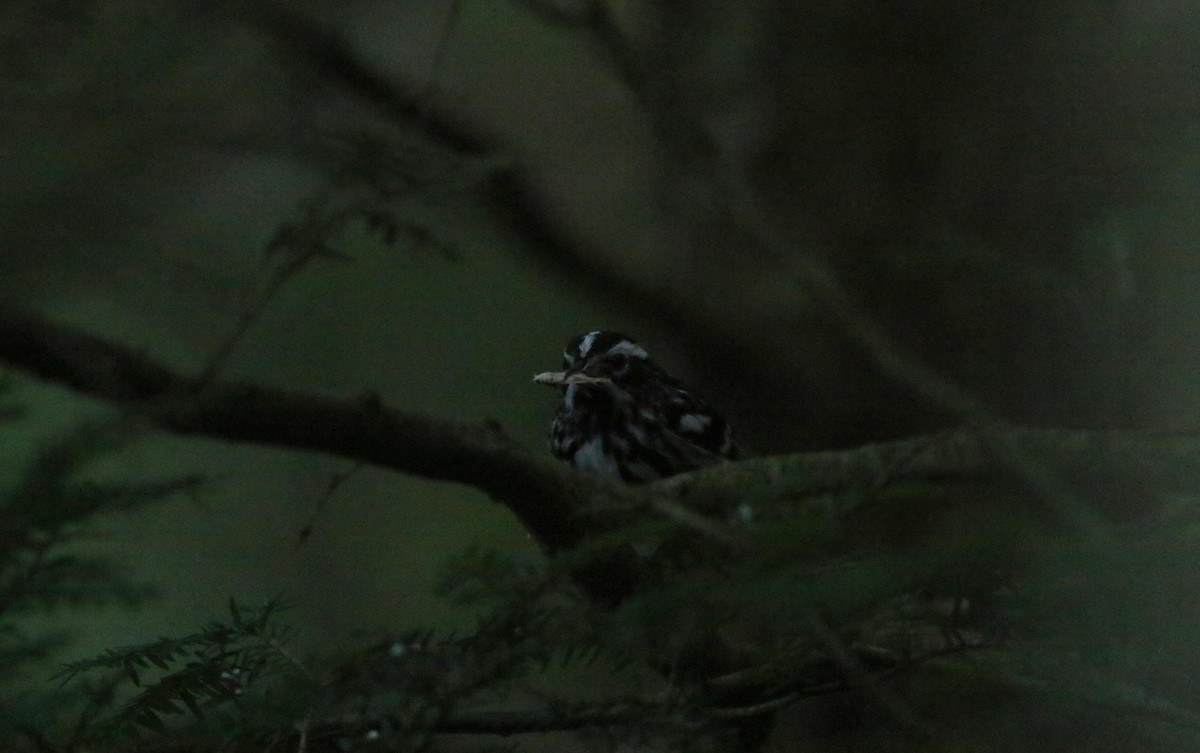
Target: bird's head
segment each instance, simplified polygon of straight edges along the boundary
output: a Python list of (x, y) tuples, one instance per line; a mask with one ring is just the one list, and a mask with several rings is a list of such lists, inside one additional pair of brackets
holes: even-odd
[(535, 382), (556, 386), (577, 385), (591, 387), (610, 385), (620, 388), (628, 387), (654, 368), (645, 349), (630, 338), (615, 332), (603, 331), (594, 331), (575, 337), (563, 352), (563, 370), (559, 372), (544, 372), (533, 377)]

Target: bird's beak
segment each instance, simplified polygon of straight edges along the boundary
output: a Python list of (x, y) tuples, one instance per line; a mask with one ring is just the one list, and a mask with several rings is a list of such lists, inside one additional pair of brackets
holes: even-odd
[(594, 384), (611, 383), (611, 378), (591, 376), (580, 371), (566, 372), (559, 372), (545, 372), (537, 374), (533, 377), (533, 382), (553, 386), (562, 386), (580, 384)]

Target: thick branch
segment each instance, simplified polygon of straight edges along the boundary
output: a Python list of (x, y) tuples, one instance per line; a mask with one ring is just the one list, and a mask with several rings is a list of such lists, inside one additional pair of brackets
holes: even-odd
[[(894, 442), (865, 445), (851, 450), (804, 453), (760, 458), (707, 468), (656, 484), (668, 499), (686, 500), (691, 512), (730, 514), (751, 495), (767, 504), (795, 504), (842, 524), (853, 518), (868, 528), (894, 527), (901, 538), (910, 534), (898, 517), (911, 514), (914, 525), (928, 527), (918, 519), (929, 512), (928, 503), (935, 498), (943, 512), (955, 507), (968, 510), (997, 504), (1015, 511), (1018, 504), (1026, 515), (1085, 536), (1104, 536), (1110, 523), (1150, 518), (1173, 495), (1195, 495), (1200, 488), (1200, 437), (1185, 435), (994, 426), (953, 430)], [(907, 488), (911, 491), (900, 498), (887, 496), (888, 488)], [(913, 484), (920, 484), (928, 493), (915, 494)], [(870, 504), (881, 499), (888, 504)]]
[(619, 498), (624, 491), (584, 477), (548, 459), (531, 456), (492, 424), (466, 425), (384, 408), (373, 394), (348, 399), (237, 382), (211, 383), (199, 388), (197, 382), (134, 350), (79, 330), (57, 324), (33, 313), (0, 306), (0, 361), (77, 392), (139, 412), (169, 432), (327, 453), (421, 477), (471, 485), (512, 510), (542, 546), (551, 552), (576, 545), (584, 533), (574, 514), (584, 501), (596, 495)]
[[(614, 485), (525, 452), (492, 424), (467, 425), (385, 408), (373, 394), (347, 399), (244, 383), (211, 383), (203, 386), (132, 349), (26, 311), (0, 306), (0, 361), (89, 396), (141, 413), (166, 431), (326, 453), (425, 478), (470, 485), (510, 509), (545, 550), (555, 552), (572, 547), (624, 520), (660, 514), (709, 539), (711, 527), (690, 525), (697, 511), (715, 515), (714, 526), (751, 496), (767, 512), (772, 504), (800, 505), (839, 521), (855, 517), (863, 528), (884, 528), (906, 509), (926, 512), (911, 499), (863, 508), (873, 492), (899, 483), (928, 482), (931, 490), (964, 481), (976, 487), (967, 495), (943, 495), (940, 504), (977, 506), (996, 495), (979, 493), (980, 488), (1013, 488), (1038, 511), (1079, 530), (1102, 521), (1141, 516), (1168, 491), (1195, 491), (1200, 484), (1200, 442), (1195, 437), (1025, 429), (963, 430), (844, 451), (800, 454), (728, 463), (642, 487)], [(642, 573), (634, 557), (617, 557), (576, 575), (592, 596), (612, 603), (635, 591)]]

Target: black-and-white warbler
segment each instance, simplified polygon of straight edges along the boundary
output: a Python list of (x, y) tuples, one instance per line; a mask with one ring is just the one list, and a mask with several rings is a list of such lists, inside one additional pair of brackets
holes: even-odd
[(533, 381), (562, 387), (562, 400), (552, 426), (551, 447), (555, 455), (579, 467), (635, 483), (666, 477), (724, 460), (736, 458), (738, 453), (729, 425), (702, 400), (651, 361), (645, 349), (631, 339), (615, 332), (595, 331), (578, 336), (569, 343), (563, 354), (563, 371), (538, 374)]

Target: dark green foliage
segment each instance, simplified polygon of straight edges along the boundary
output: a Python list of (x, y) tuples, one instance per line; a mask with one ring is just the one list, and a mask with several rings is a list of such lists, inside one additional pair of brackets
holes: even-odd
[[(110, 715), (103, 717), (91, 727), (90, 733), (106, 739), (128, 735), (135, 724), (161, 733), (166, 729), (163, 717), (187, 713), (202, 716), (203, 710), (233, 700), (268, 671), (271, 664), (283, 658), (279, 648), (285, 638), (285, 630), (272, 620), (280, 605), (272, 601), (259, 609), (246, 611), (231, 600), (229, 621), (211, 623), (197, 633), (177, 638), (161, 638), (148, 644), (108, 650), (96, 658), (69, 663), (61, 675), (65, 683), (82, 674), (99, 673), (112, 685), (129, 683), (140, 691)], [(156, 680), (146, 681), (147, 674), (158, 675)]]
[[(152, 481), (111, 481), (84, 477), (90, 465), (131, 444), (140, 434), (137, 426), (121, 418), (83, 424), (38, 448), (15, 481), (0, 495), (0, 741), (16, 736), (40, 740), (67, 716), (89, 719), (94, 703), (112, 694), (103, 684), (65, 691), (47, 686), (30, 693), (30, 668), (61, 651), (70, 636), (30, 630), (23, 620), (49, 608), (139, 604), (152, 595), (153, 590), (118, 571), (106, 558), (87, 554), (81, 545), (97, 516), (136, 509), (198, 488), (202, 480), (197, 475)], [(22, 411), (5, 409), (8, 416), (18, 416)]]
[[(672, 509), (607, 511), (614, 522), (580, 549), (550, 559), (472, 548), (449, 564), (440, 594), (478, 611), (473, 629), (449, 636), (420, 626), (401, 629), (335, 655), (298, 656), (276, 601), (251, 610), (231, 600), (228, 616), (187, 635), (161, 638), (68, 663), (52, 682), (26, 677), (0, 700), (0, 737), (53, 750), (255, 750), (434, 749), (448, 736), (468, 736), (478, 751), (524, 735), (562, 734), (694, 750), (750, 749), (775, 715), (803, 705), (807, 731), (850, 749), (873, 748), (884, 737), (897, 749), (1174, 750), (1196, 747), (1200, 734), (1194, 678), (1200, 669), (1194, 634), (1200, 619), (1200, 587), (1190, 575), (1200, 554), (1195, 498), (1175, 491), (1165, 496), (1148, 483), (1141, 496), (1154, 502), (1138, 520), (1073, 527), (1061, 521), (1105, 520), (1099, 511), (1078, 516), (1036, 515), (1035, 494), (1025, 487), (941, 482), (888, 484), (883, 478), (868, 490), (807, 496), (748, 494), (724, 517), (674, 515)], [(126, 445), (137, 433), (121, 422), (88, 424), (41, 448), (9, 489), (0, 544), (0, 670), (6, 678), (61, 649), (64, 638), (31, 632), (19, 620), (50, 605), (134, 604), (148, 592), (74, 547), (96, 516), (139, 507), (198, 486), (197, 477), (150, 482), (112, 482), (81, 478), (87, 465)], [(624, 547), (643, 555), (644, 586), (613, 609), (598, 607), (576, 588), (571, 574), (594, 558)], [(1071, 505), (1087, 505), (1090, 493), (1062, 482), (1045, 488), (1068, 490)]]
[(0, 526), (0, 618), (31, 609), (64, 604), (134, 604), (150, 595), (146, 589), (117, 576), (108, 561), (80, 554), (69, 546), (97, 515), (131, 510), (198, 488), (202, 479), (192, 476), (155, 481), (114, 482), (78, 479), (78, 474), (92, 462), (129, 444), (137, 435), (136, 427), (122, 421), (107, 421), (82, 425), (63, 437), (43, 445), (3, 497), (3, 522)]
[[(440, 733), (503, 735), (617, 725), (630, 729), (649, 723), (676, 726), (682, 735), (690, 726), (676, 696), (642, 701), (629, 692), (597, 694), (587, 676), (605, 677), (605, 686), (621, 687), (633, 676), (605, 647), (599, 633), (606, 621), (574, 591), (558, 568), (519, 562), (499, 553), (471, 549), (451, 565), (444, 589), (448, 596), (483, 608), (476, 627), (465, 635), (440, 636), (423, 628), (399, 632), (344, 656), (319, 658), (314, 668), (290, 654), (287, 629), (278, 624), (276, 604), (249, 612), (231, 602), (231, 618), (211, 624), (196, 634), (108, 651), (95, 658), (69, 664), (62, 676), (70, 683), (85, 677), (111, 690), (82, 728), (79, 739), (115, 747), (137, 743), (145, 749), (170, 748), (172, 740), (187, 739), (194, 750), (257, 750), (264, 746), (296, 747), (301, 739), (321, 750), (370, 742), (385, 749), (421, 750)], [(644, 674), (640, 681), (662, 686), (661, 680)]]
[(299, 157), (328, 174), (329, 184), (312, 197), (299, 220), (282, 225), (268, 245), (269, 250), (283, 249), (301, 257), (338, 256), (335, 246), (348, 232), (365, 230), (391, 248), (398, 246), (437, 253), (447, 260), (458, 260), (459, 252), (454, 244), (444, 239), (413, 210), (423, 202), (448, 203), (452, 197), (477, 188), (502, 167), (496, 160), (468, 156), (433, 144), (414, 134), (401, 134), (383, 129), (374, 132), (362, 130), (329, 135), (303, 147)]
[(13, 387), (14, 378), (7, 372), (0, 372), (0, 424), (16, 420), (24, 416), (24, 411), (23, 407), (11, 399), (9, 394)]
[(525, 665), (520, 671), (591, 664), (604, 658), (610, 668), (628, 666), (628, 657), (620, 653), (613, 642), (605, 640), (606, 615), (594, 607), (572, 586), (568, 572), (560, 562), (551, 563), (523, 560), (494, 551), (473, 547), (450, 563), (440, 589), (442, 594), (460, 603), (488, 608), (478, 627), (478, 634), (504, 638), (507, 649), (518, 648), (512, 637), (520, 637), (520, 647), (513, 658), (520, 658), (515, 668)]
[[(301, 660), (292, 655), (274, 603), (253, 611), (231, 605), (231, 616), (190, 635), (107, 652), (67, 667), (66, 678), (92, 677), (92, 707), (76, 738), (117, 748), (166, 749), (184, 739), (192, 750), (252, 750), (275, 746), (328, 750), (369, 744), (379, 749), (422, 750), (447, 734), (476, 735), (486, 750), (491, 736), (605, 728), (614, 740), (651, 740), (683, 746), (728, 739), (727, 720), (753, 717), (833, 693), (842, 700), (825, 708), (855, 715), (862, 734), (901, 730), (909, 737), (971, 748), (1014, 743), (1055, 750), (1049, 739), (1113, 749), (1125, 745), (1161, 750), (1191, 743), (1200, 729), (1186, 687), (1164, 685), (1163, 680), (1182, 681), (1196, 665), (1181, 623), (1156, 632), (1151, 624), (1171, 600), (1182, 622), (1191, 622), (1195, 588), (1187, 579), (1169, 580), (1166, 594), (1140, 587), (1179, 569), (1196, 552), (1175, 529), (1124, 530), (1125, 544), (1004, 528), (1009, 544), (947, 531), (886, 552), (837, 552), (832, 542), (845, 534), (835, 526), (816, 524), (795, 534), (812, 545), (806, 557), (784, 557), (787, 537), (764, 537), (762, 556), (736, 556), (703, 548), (613, 613), (595, 609), (572, 587), (564, 562), (544, 562), (473, 548), (450, 564), (442, 593), (482, 610), (474, 630), (451, 637), (420, 629), (401, 631), (347, 655)], [(1035, 731), (1015, 733), (1007, 728), (1016, 717)], [(646, 531), (634, 527), (628, 539), (645, 544)], [(1012, 551), (1039, 552), (1018, 564)], [(781, 542), (782, 551), (768, 551), (768, 540)], [(684, 540), (697, 532), (674, 528)]]

